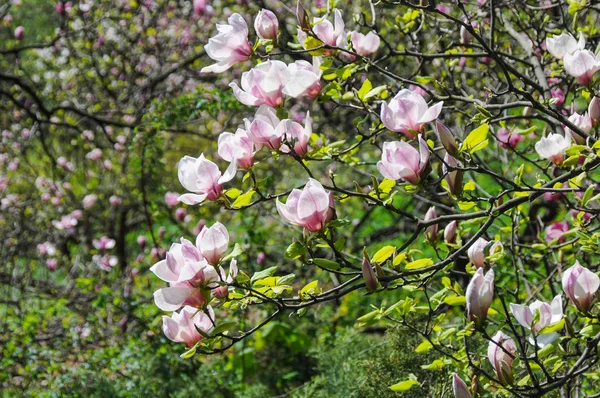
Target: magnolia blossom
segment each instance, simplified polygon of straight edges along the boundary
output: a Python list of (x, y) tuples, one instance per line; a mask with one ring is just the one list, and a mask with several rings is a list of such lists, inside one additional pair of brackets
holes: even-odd
[(385, 142), (383, 145), (382, 158), (377, 164), (378, 169), (383, 176), (391, 180), (397, 180), (401, 179), (413, 184), (418, 184), (425, 172), (429, 164), (430, 153), (429, 148), (425, 140), (419, 134), (419, 152), (409, 144), (403, 141)]
[(93, 239), (92, 243), (95, 248), (99, 250), (109, 250), (113, 248), (114, 248), (116, 243), (114, 239), (111, 239), (106, 236), (103, 236), (99, 239)]
[[(304, 127), (297, 122), (291, 121), (286, 125), (285, 137), (286, 141), (293, 144), (293, 149), (296, 154), (301, 157), (304, 157), (308, 151), (308, 142), (312, 133), (312, 122), (309, 111), (307, 113)], [(281, 146), (281, 152), (287, 153), (291, 150), (286, 145)]]
[(225, 285), (221, 285), (212, 289), (212, 295), (217, 298), (222, 299), (227, 299), (229, 294), (229, 288), (227, 284), (231, 284), (235, 279), (237, 275), (238, 271), (237, 262), (235, 259), (232, 259), (230, 265), (229, 271), (227, 276), (225, 276), (225, 272), (223, 268), (219, 266), (219, 275), (221, 283), (226, 283)]
[(457, 374), (458, 373), (453, 373), (452, 383), (452, 387), (453, 393), (455, 398), (472, 398), (472, 396), (468, 389), (467, 385), (466, 384)]
[(118, 259), (116, 256), (102, 255), (95, 255), (91, 258), (97, 266), (101, 269), (105, 271), (111, 271), (113, 267), (117, 265), (118, 263)]
[(316, 98), (319, 94), (321, 90), (321, 78), (322, 72), (320, 68), (322, 61), (321, 57), (313, 57), (313, 64), (303, 60), (299, 60), (288, 65), (289, 79), (283, 88), (282, 93), (293, 98), (297, 98), (307, 96), (311, 98)]
[(356, 53), (362, 56), (366, 56), (376, 52), (380, 45), (380, 39), (378, 35), (374, 32), (369, 32), (366, 36), (354, 30), (351, 34), (351, 41), (354, 49)]
[(229, 236), (228, 231), (224, 225), (217, 221), (213, 226), (207, 228), (203, 228), (196, 238), (196, 246), (202, 255), (210, 264), (215, 265), (219, 263), (221, 257), (228, 247), (229, 241)]
[(252, 53), (252, 47), (248, 41), (248, 28), (246, 22), (240, 14), (234, 13), (228, 19), (228, 24), (217, 24), (216, 26), (219, 33), (215, 36), (209, 39), (208, 43), (204, 48), (208, 56), (218, 62), (202, 69), (200, 73), (220, 73), (227, 70), (236, 64), (247, 60)]
[(19, 41), (23, 39), (24, 35), (24, 28), (23, 26), (19, 26), (15, 29), (14, 34), (15, 40)]
[(512, 339), (501, 331), (498, 331), (493, 337), (488, 346), (488, 358), (494, 369), (499, 380), (503, 384), (512, 384), (513, 380), (513, 371), (512, 367), (514, 356), (517, 351), (516, 345)]
[(475, 267), (480, 268), (484, 266), (486, 262), (485, 255), (485, 249), (490, 242), (480, 237), (475, 241), (467, 251), (468, 257), (471, 262)]
[(174, 207), (178, 205), (179, 201), (178, 199), (180, 195), (179, 193), (169, 191), (165, 193), (165, 204), (170, 207)]
[(592, 122), (600, 120), (600, 101), (597, 97), (593, 97), (588, 107), (588, 112), (589, 116), (592, 121)]
[[(318, 39), (325, 44), (332, 46), (336, 46), (340, 37), (343, 37), (345, 25), (341, 13), (338, 9), (334, 9), (334, 25), (328, 19), (319, 19), (315, 18), (312, 30)], [(298, 34), (298, 39), (301, 45), (306, 49), (305, 42), (307, 38), (307, 34), (303, 31), (299, 29)]]
[(546, 47), (548, 51), (556, 58), (563, 59), (567, 54), (571, 54), (579, 50), (583, 50), (585, 47), (585, 39), (580, 32), (579, 41), (577, 41), (570, 33), (561, 33), (560, 35), (547, 38), (546, 41)]
[(552, 224), (545, 229), (545, 238), (546, 242), (550, 242), (556, 240), (560, 243), (564, 242), (564, 235), (569, 229), (569, 224), (566, 222), (557, 222)]
[(520, 142), (524, 140), (524, 138), (521, 134), (515, 133), (508, 129), (504, 128), (500, 128), (497, 132), (496, 136), (499, 144), (503, 148), (513, 148)]
[(264, 119), (255, 117), (255, 118), (248, 126), (247, 134), (251, 141), (260, 146), (264, 145), (273, 150), (277, 150), (280, 147), (285, 134), (292, 120), (286, 119), (279, 121), (274, 125), (271, 122)]
[(283, 89), (290, 80), (290, 72), (286, 64), (280, 61), (274, 60), (270, 60), (256, 66), (249, 71), (242, 74), (241, 81), (241, 89), (237, 84), (233, 82), (229, 84), (238, 100), (245, 105), (252, 106), (268, 105), (273, 107), (277, 107), (283, 104)]
[(221, 194), (222, 190), (222, 184), (233, 179), (237, 168), (237, 164), (234, 160), (223, 175), (216, 164), (208, 160), (201, 154), (199, 158), (195, 158), (188, 156), (184, 156), (178, 164), (178, 177), (180, 182), (184, 188), (193, 193), (184, 194), (179, 197), (179, 201), (189, 205), (199, 204), (207, 199), (213, 201), (217, 199)]
[(269, 40), (274, 40), (277, 38), (278, 28), (278, 20), (276, 16), (271, 10), (261, 9), (255, 19), (254, 23), (254, 27), (258, 36), (262, 39)]
[[(587, 134), (589, 134), (593, 126), (593, 122), (588, 113), (586, 111), (583, 115), (575, 113), (567, 119), (576, 126), (582, 131)], [(575, 132), (568, 127), (565, 127), (565, 136), (567, 136), (577, 144), (585, 144), (585, 138)]]
[(224, 132), (219, 135), (218, 142), (218, 153), (221, 158), (229, 162), (237, 162), (238, 166), (244, 169), (247, 169), (253, 166), (254, 162), (255, 145), (249, 137), (247, 133), (244, 129), (237, 129), (235, 134)]
[(577, 260), (574, 265), (563, 272), (562, 279), (562, 286), (564, 291), (577, 308), (579, 310), (587, 313), (591, 307), (595, 295), (600, 286), (600, 279), (597, 275), (586, 268), (581, 266)]
[(572, 76), (577, 78), (580, 84), (585, 85), (591, 84), (595, 73), (600, 69), (600, 55), (595, 55), (591, 50), (581, 50), (570, 54), (566, 54), (564, 58), (564, 63), (565, 71)]
[[(546, 327), (556, 324), (563, 318), (562, 299), (562, 295), (556, 295), (550, 304), (537, 300), (528, 306), (510, 303), (510, 308), (514, 316), (520, 325), (528, 329), (530, 329), (536, 334)], [(539, 312), (538, 319), (534, 322), (536, 316), (536, 312)]]
[(571, 146), (570, 136), (565, 137), (560, 134), (550, 134), (549, 136), (540, 138), (542, 139), (535, 144), (535, 149), (540, 157), (550, 160), (557, 165), (563, 162), (566, 150)]
[(82, 201), (83, 208), (87, 210), (93, 207), (97, 201), (98, 197), (97, 195), (93, 194), (89, 194), (84, 197)]
[(165, 336), (172, 341), (184, 343), (189, 347), (193, 347), (198, 342), (202, 340), (202, 336), (197, 329), (207, 332), (214, 326), (214, 320), (215, 318), (213, 308), (207, 305), (206, 312), (202, 312), (195, 308), (190, 306), (184, 306), (179, 313), (175, 312), (170, 316), (162, 316), (163, 325), (162, 325)]
[(413, 91), (407, 89), (403, 89), (388, 103), (382, 103), (381, 114), (380, 116), (383, 124), (390, 130), (402, 133), (413, 139), (415, 132), (420, 132), (425, 124), (436, 119), (442, 110), (443, 102), (438, 102), (429, 108), (423, 97), (419, 94)]
[(467, 315), (469, 319), (479, 324), (479, 323), (484, 322), (487, 317), (487, 313), (494, 297), (494, 271), (490, 269), (484, 276), (483, 268), (478, 268), (468, 285), (466, 291), (466, 301)]
[(290, 193), (285, 204), (283, 204), (277, 199), (276, 205), (279, 214), (285, 221), (293, 225), (301, 226), (313, 232), (323, 229), (325, 225), (335, 217), (335, 206), (332, 193), (326, 191), (320, 183), (314, 179), (310, 178), (303, 190), (295, 189)]

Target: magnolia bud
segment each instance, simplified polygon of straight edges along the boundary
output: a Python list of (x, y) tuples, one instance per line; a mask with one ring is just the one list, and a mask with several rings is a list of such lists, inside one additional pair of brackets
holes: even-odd
[(194, 0), (193, 3), (193, 10), (196, 15), (200, 15), (203, 14), (206, 9), (207, 3), (206, 5), (206, 0)]
[(492, 338), (488, 346), (488, 358), (493, 367), (500, 382), (505, 385), (509, 385), (513, 383), (513, 357), (517, 350), (515, 343), (512, 339), (501, 331), (498, 331)]
[(146, 237), (142, 235), (139, 235), (137, 238), (137, 242), (140, 248), (143, 249), (146, 245)]
[(176, 219), (181, 222), (182, 221), (184, 220), (187, 213), (185, 209), (183, 208), (177, 208), (175, 212)]
[(158, 231), (158, 235), (160, 239), (163, 239), (165, 235), (166, 231), (166, 228), (163, 226), (161, 226)]
[(15, 39), (19, 41), (23, 39), (24, 33), (24, 28), (23, 26), (19, 26), (15, 29), (14, 33)]
[(461, 26), (460, 31), (460, 38), (462, 43), (464, 44), (468, 44), (471, 40), (471, 33), (463, 26)]
[(366, 285), (367, 289), (371, 292), (377, 290), (378, 282), (374, 272), (373, 268), (370, 263), (367, 252), (365, 247), (363, 250), (364, 255), (362, 265), (362, 275)]
[(466, 299), (467, 315), (469, 319), (479, 325), (487, 319), (487, 313), (494, 297), (494, 271), (490, 269), (484, 277), (483, 268), (478, 268), (475, 274), (469, 283), (466, 290)]
[(450, 191), (453, 195), (461, 195), (463, 188), (462, 180), (463, 182), (463, 172), (460, 170), (451, 170), (459, 166), (458, 161), (454, 157), (447, 153), (446, 153), (443, 164), (442, 169), (444, 175)]
[(262, 251), (258, 253), (256, 261), (258, 265), (260, 265), (264, 264), (266, 260), (266, 256), (264, 252), (263, 253)]
[(600, 120), (600, 102), (597, 97), (593, 97), (593, 98), (590, 103), (588, 109), (588, 113), (592, 121), (596, 121)]
[(457, 221), (455, 220), (448, 224), (444, 231), (444, 239), (447, 244), (454, 244), (456, 241)]
[[(432, 225), (428, 226), (425, 231), (425, 235), (428, 240), (432, 243), (436, 241), (437, 241), (438, 231), (438, 227), (437, 223)], [(424, 221), (428, 222), (437, 218), (437, 213), (434, 205), (433, 207), (430, 207), (425, 216)]]
[(563, 272), (562, 279), (562, 287), (569, 299), (574, 303), (578, 310), (587, 313), (591, 307), (596, 293), (600, 287), (600, 278), (594, 273), (588, 269), (580, 265), (577, 260), (574, 265)]
[(458, 146), (455, 138), (451, 131), (443, 124), (436, 120), (436, 130), (438, 134), (440, 140), (442, 144), (446, 150), (450, 155), (455, 155), (458, 149)]
[(212, 288), (212, 293), (213, 297), (220, 299), (226, 299), (228, 298), (229, 290), (228, 286), (220, 286), (213, 289)]
[(278, 31), (278, 20), (276, 16), (271, 10), (261, 9), (255, 19), (254, 26), (257, 34), (261, 39), (265, 39), (276, 40)]
[(453, 393), (455, 398), (472, 398), (472, 396), (467, 387), (466, 383), (455, 373), (453, 373), (453, 378), (452, 385)]

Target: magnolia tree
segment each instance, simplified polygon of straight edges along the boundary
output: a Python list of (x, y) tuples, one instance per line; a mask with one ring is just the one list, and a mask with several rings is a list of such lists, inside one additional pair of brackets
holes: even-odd
[[(0, 94), (12, 124), (3, 133), (0, 183), (2, 217), (0, 225), (7, 237), (2, 259), (14, 268), (0, 274), (2, 284), (29, 287), (34, 276), (23, 272), (14, 259), (31, 249), (24, 236), (38, 243), (37, 252), (51, 270), (69, 264), (68, 277), (104, 272), (102, 279), (129, 292), (137, 274), (149, 269), (157, 276), (154, 303), (163, 312), (162, 329), (167, 338), (182, 345), (183, 358), (224, 352), (278, 318), (303, 316), (325, 303), (339, 304), (349, 295), (367, 295), (378, 304), (356, 320), (356, 328), (397, 325), (423, 340), (414, 351), (438, 357), (424, 369), (445, 373), (455, 397), (598, 394), (599, 367), (598, 248), (597, 129), (600, 119), (600, 103), (594, 92), (600, 58), (596, 58), (598, 6), (586, 1), (522, 2), (502, 1), (377, 1), (257, 2), (253, 5), (194, 2), (117, 2), (117, 7), (87, 1), (55, 4), (60, 26), (49, 43), (27, 43), (28, 28), (9, 24), (6, 8), (0, 10), (12, 36), (2, 54), (12, 69), (0, 71)], [(206, 102), (219, 102), (219, 112), (194, 114), (201, 127), (171, 117), (182, 104), (169, 98), (187, 92), (199, 97), (217, 86), (236, 100), (211, 94)], [(238, 228), (230, 214), (252, 217), (271, 231), (272, 247), (265, 244), (255, 261), (250, 261), (247, 242), (230, 231)], [(162, 133), (213, 137), (217, 145), (183, 145), (185, 157), (163, 161), (155, 146)], [(47, 156), (51, 173), (33, 168), (26, 150), (35, 146)], [(185, 228), (165, 235), (158, 205)], [(401, 393), (421, 383), (413, 374), (388, 387)], [(183, 193), (167, 192), (159, 205), (150, 191), (162, 185)], [(32, 216), (32, 203), (43, 203), (44, 212), (28, 226), (22, 220)], [(178, 167), (165, 177), (152, 171), (171, 160)], [(129, 301), (122, 322), (139, 322)], [(194, 215), (208, 210), (212, 217), (191, 225)], [(141, 230), (135, 246), (127, 245), (127, 234)], [(90, 227), (97, 215), (107, 216), (103, 228)], [(93, 293), (71, 300), (83, 309)], [(119, 176), (115, 186), (104, 175)], [(52, 73), (43, 73), (51, 65), (61, 65)], [(86, 189), (71, 190), (78, 180)]]
[[(223, 352), (278, 317), (300, 316), (321, 303), (334, 301), (352, 293), (374, 295), (385, 303), (385, 296), (400, 290), (400, 301), (373, 309), (357, 320), (357, 327), (396, 323), (423, 338), (416, 352), (435, 352), (439, 358), (425, 368), (446, 371), (455, 396), (462, 398), (490, 394), (538, 397), (556, 390), (568, 397), (597, 392), (599, 332), (597, 294), (598, 209), (596, 128), (600, 117), (600, 102), (595, 96), (595, 73), (600, 67), (600, 59), (595, 56), (597, 8), (584, 2), (536, 2), (530, 5), (507, 1), (443, 2), (425, 1), (415, 4), (405, 1), (364, 2), (363, 8), (331, 4), (310, 8), (302, 2), (275, 12), (265, 8), (252, 15), (232, 14), (203, 48), (214, 63), (203, 68), (202, 73), (222, 73), (230, 69), (246, 70), (229, 84), (238, 101), (253, 108), (234, 131), (220, 131), (217, 151), (192, 150), (178, 162), (178, 179), (186, 192), (176, 199), (190, 206), (212, 206), (239, 213), (258, 206), (269, 210), (263, 217), (276, 217), (293, 232), (285, 253), (268, 253), (279, 260), (300, 262), (314, 280), (299, 285), (294, 274), (281, 274), (276, 266), (249, 273), (238, 258), (243, 250), (216, 216), (195, 236), (185, 236), (171, 245), (165, 257), (150, 269), (168, 285), (154, 292), (155, 305), (172, 314), (162, 317), (165, 336), (190, 348), (182, 356)], [(252, 328), (240, 328), (239, 309), (261, 308)], [(358, 237), (361, 229), (389, 236), (390, 246), (372, 245), (369, 237)], [(330, 116), (338, 111), (352, 121), (321, 131)], [(265, 184), (261, 173), (278, 168), (285, 179), (275, 184)], [(389, 388), (404, 392), (420, 382), (410, 375)], [(389, 226), (371, 220), (374, 212), (389, 213)], [(408, 233), (395, 240), (395, 225)], [(277, 34), (284, 24), (287, 36)]]

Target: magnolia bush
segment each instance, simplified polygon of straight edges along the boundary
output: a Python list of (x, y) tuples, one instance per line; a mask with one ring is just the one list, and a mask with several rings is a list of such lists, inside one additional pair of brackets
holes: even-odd
[[(140, 52), (140, 77), (126, 77), (132, 71), (106, 71), (106, 93), (118, 96), (120, 85), (131, 90), (108, 115), (67, 100), (49, 106), (22, 76), (8, 74), (4, 77), (18, 87), (17, 96), (1, 93), (30, 113), (37, 130), (72, 123), (73, 114), (95, 122), (117, 149), (128, 143), (146, 148), (159, 130), (174, 129), (169, 125), (152, 124), (151, 98), (203, 81), (225, 89), (234, 96), (227, 112), (201, 116), (222, 121), (209, 126), (217, 145), (186, 145), (176, 167), (180, 193), (166, 192), (165, 204), (178, 208), (172, 216), (181, 221), (209, 207), (212, 216), (167, 242), (154, 234), (155, 221), (145, 191), (148, 182), (143, 166), (148, 153), (142, 151), (141, 198), (130, 199), (128, 210), (140, 213), (154, 245), (152, 254), (139, 260), (157, 276), (153, 302), (163, 312), (162, 329), (166, 338), (182, 345), (182, 358), (222, 353), (279, 319), (303, 317), (326, 303), (340, 304), (348, 295), (367, 295), (380, 305), (362, 309), (355, 328), (399, 326), (422, 341), (413, 350), (437, 358), (421, 368), (446, 375), (448, 389), (458, 398), (482, 396), (596, 396), (600, 337), (598, 257), (600, 242), (597, 220), (600, 196), (598, 187), (600, 103), (595, 92), (600, 59), (596, 54), (598, 7), (591, 1), (377, 1), (267, 2), (210, 17), (203, 1), (186, 2), (186, 11), (206, 20), (205, 57), (199, 70), (178, 71), (200, 59), (190, 48), (198, 45), (191, 31), (166, 69)], [(229, 232), (238, 227), (230, 214), (253, 217), (271, 233), (276, 245), (263, 247), (255, 262), (249, 259), (247, 241)], [(89, 253), (99, 269), (108, 272), (127, 259), (125, 247), (107, 236), (96, 236)], [(99, 198), (90, 192), (82, 201), (83, 210), (62, 214), (51, 223), (57, 231), (74, 231)], [(422, 382), (412, 373), (382, 389), (407, 392)], [(141, 24), (161, 8), (173, 6), (164, 18), (179, 16), (175, 3), (146, 4)], [(49, 199), (60, 202), (66, 188), (40, 179)], [(77, 173), (75, 161), (58, 157), (54, 163), (66, 173)], [(52, 260), (57, 246), (50, 241), (38, 245), (39, 254)], [(93, 61), (118, 60), (127, 42), (113, 40), (119, 44), (110, 55)], [(7, 192), (2, 199), (2, 209), (13, 208), (19, 198)], [(91, 162), (102, 162), (102, 150), (93, 148), (83, 157)], [(18, 172), (18, 161), (5, 159), (9, 176)], [(122, 206), (120, 197), (103, 194), (112, 207)], [(122, 33), (133, 42), (139, 33), (134, 26)], [(27, 30), (16, 28), (14, 41), (24, 40)], [(83, 130), (81, 139), (94, 142), (94, 131)], [(152, 184), (172, 184), (174, 172)], [(114, 138), (110, 124), (123, 128), (125, 133)], [(165, 47), (181, 36), (168, 36), (162, 40)], [(136, 240), (142, 249), (147, 245), (145, 234)], [(104, 39), (112, 38), (108, 19)], [(7, 130), (4, 139), (9, 143), (14, 134)], [(78, 5), (84, 16), (87, 2)]]

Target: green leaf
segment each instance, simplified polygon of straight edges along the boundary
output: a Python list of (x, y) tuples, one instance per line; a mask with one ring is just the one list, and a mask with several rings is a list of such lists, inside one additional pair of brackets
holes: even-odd
[(414, 385), (418, 385), (418, 381), (411, 379), (397, 383), (389, 387), (391, 391), (398, 392), (402, 392), (407, 391), (413, 387)]
[(548, 326), (540, 330), (540, 334), (552, 333), (562, 329), (563, 328), (565, 324), (565, 320), (563, 319), (560, 320), (560, 321), (553, 325)]
[(453, 296), (449, 296), (444, 299), (444, 303), (445, 303), (451, 306), (465, 305), (466, 303), (466, 297), (464, 296), (459, 296), (455, 295)]
[(421, 259), (413, 261), (409, 263), (405, 266), (405, 270), (413, 270), (423, 268), (430, 266), (434, 264), (433, 260), (429, 258), (424, 258), (426, 259)]
[(364, 101), (366, 95), (372, 88), (372, 84), (369, 79), (366, 79), (363, 83), (357, 94), (358, 94), (358, 98), (362, 101)]
[(212, 329), (211, 329), (209, 334), (212, 336), (222, 333), (231, 329), (236, 326), (237, 326), (237, 322), (231, 321), (227, 321), (229, 322), (223, 322), (218, 325)]
[(251, 202), (252, 204), (252, 198), (255, 192), (253, 188), (251, 190), (237, 197), (237, 198), (232, 205), (233, 207), (237, 207), (237, 208), (249, 205)]
[(461, 146), (461, 151), (467, 150), (471, 154), (479, 150), (484, 149), (488, 145), (489, 141), (487, 137), (489, 130), (489, 124), (482, 124), (482, 125), (470, 132), (464, 141)]
[(269, 277), (273, 276), (273, 275), (277, 269), (277, 266), (274, 266), (255, 273), (254, 274), (251, 279), (251, 283), (253, 283), (258, 280)]
[(193, 356), (196, 352), (196, 346), (194, 346), (179, 356), (182, 357), (180, 358), (187, 359)]
[(321, 293), (319, 292), (322, 290), (318, 288), (318, 280), (314, 280), (306, 285), (299, 291), (299, 295), (302, 300), (305, 300), (310, 298), (310, 296)]
[(415, 350), (415, 352), (422, 354), (429, 352), (433, 347), (433, 346), (429, 341), (425, 340), (419, 344)]
[(386, 261), (395, 251), (395, 247), (391, 246), (385, 246), (375, 253), (372, 258), (372, 262), (378, 263), (382, 263)]
[(406, 258), (406, 254), (405, 253), (401, 253), (397, 255), (396, 255), (393, 260), (392, 265), (395, 267), (399, 266), (405, 259)]
[(242, 249), (240, 245), (237, 243), (235, 243), (234, 247), (231, 253), (227, 254), (221, 261), (221, 262), (225, 262), (230, 259), (238, 256), (242, 253)]
[(289, 259), (296, 259), (300, 258), (304, 256), (306, 252), (306, 247), (302, 244), (298, 242), (294, 242), (288, 246), (285, 252), (284, 256)]
[(369, 91), (364, 97), (364, 101), (367, 101), (372, 98), (380, 95), (386, 91), (387, 89), (388, 88), (384, 85), (381, 85)]
[(321, 267), (331, 269), (339, 269), (340, 265), (336, 262), (327, 259), (321, 258), (315, 258), (316, 259), (313, 259), (314, 264), (315, 264)]
[(600, 333), (600, 325), (596, 324), (591, 324), (593, 325), (588, 325), (581, 329), (580, 333), (581, 335), (589, 338), (593, 338), (594, 337)]

